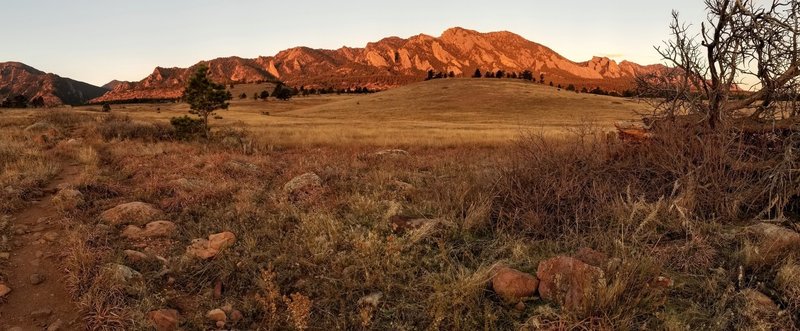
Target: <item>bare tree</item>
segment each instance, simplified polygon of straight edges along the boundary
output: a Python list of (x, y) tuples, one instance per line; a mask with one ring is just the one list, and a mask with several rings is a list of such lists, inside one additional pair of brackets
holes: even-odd
[(800, 5), (798, 0), (772, 0), (771, 5), (759, 5), (764, 1), (746, 0), (706, 0), (707, 20), (701, 23), (698, 33), (691, 24), (682, 23), (677, 12), (673, 12), (673, 20), (670, 26), (672, 38), (656, 49), (670, 68), (664, 72), (642, 75), (637, 80), (640, 93), (658, 97), (650, 100), (654, 103), (654, 117), (671, 118), (680, 115), (700, 115), (706, 125), (712, 129), (733, 119), (748, 117), (755, 120), (772, 121), (800, 116), (797, 105), (799, 65), (798, 58), (798, 38)]

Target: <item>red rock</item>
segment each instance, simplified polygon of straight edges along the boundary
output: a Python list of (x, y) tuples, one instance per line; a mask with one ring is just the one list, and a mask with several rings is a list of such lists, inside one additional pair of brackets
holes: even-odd
[(603, 253), (587, 247), (585, 247), (580, 249), (575, 253), (574, 257), (579, 260), (583, 262), (592, 266), (598, 267), (602, 267), (607, 263), (609, 259), (607, 255)]
[(233, 245), (236, 241), (236, 236), (231, 232), (221, 232), (223, 233), (214, 234), (210, 235), (208, 239), (209, 243), (209, 248), (221, 251)]
[(603, 270), (571, 257), (559, 256), (540, 262), (536, 275), (540, 279), (539, 292), (543, 299), (554, 302), (569, 310), (583, 311), (599, 293), (605, 289), (605, 282)]
[(207, 311), (206, 317), (210, 320), (217, 322), (223, 322), (227, 321), (227, 317), (225, 313), (222, 309), (214, 309), (208, 312)]
[(499, 267), (491, 281), (493, 290), (505, 301), (511, 303), (519, 302), (523, 299), (535, 295), (540, 281), (535, 277), (529, 274), (507, 267)]
[(143, 225), (155, 220), (163, 216), (163, 213), (152, 205), (141, 202), (133, 202), (129, 203), (121, 204), (104, 212), (100, 215), (100, 219), (105, 223), (111, 225), (126, 225), (130, 224), (137, 225)]
[(152, 326), (158, 331), (172, 331), (177, 330), (179, 325), (180, 319), (180, 315), (177, 310), (171, 309), (160, 309), (162, 310), (151, 311), (148, 315), (150, 321)]
[(12, 290), (11, 288), (4, 284), (0, 283), (0, 298), (4, 297), (9, 294)]

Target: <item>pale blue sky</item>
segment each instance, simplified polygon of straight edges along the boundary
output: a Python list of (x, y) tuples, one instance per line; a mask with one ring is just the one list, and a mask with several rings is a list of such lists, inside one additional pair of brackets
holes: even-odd
[(20, 61), (45, 71), (99, 85), (114, 79), (139, 80), (150, 74), (155, 66), (189, 66), (201, 60), (234, 55), (244, 57), (268, 56), (287, 48), (300, 45), (316, 48), (362, 47), (368, 42), (391, 36), (407, 37), (421, 33), (437, 36), (448, 27), (459, 26), (484, 32), (507, 30), (550, 47), (574, 61), (584, 61), (595, 55), (604, 55), (619, 59), (627, 59), (644, 64), (660, 61), (652, 47), (667, 37), (671, 10), (675, 9), (695, 23), (704, 17), (702, 0), (657, 1), (646, 0), (590, 1), (585, 0), (563, 1), (500, 0), (488, 1), (376, 1), (342, 0), (338, 1), (168, 0), (2, 0), (0, 61)]

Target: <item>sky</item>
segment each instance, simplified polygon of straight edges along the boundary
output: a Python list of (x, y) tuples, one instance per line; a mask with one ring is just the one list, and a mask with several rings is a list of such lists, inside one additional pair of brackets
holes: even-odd
[(483, 32), (510, 31), (551, 48), (573, 61), (585, 61), (595, 55), (647, 64), (662, 62), (653, 48), (668, 37), (672, 9), (677, 10), (688, 21), (698, 23), (705, 17), (701, 0), (535, 1), (531, 0), (455, 1), (409, 0), (380, 1), (342, 0), (338, 1), (172, 0), (2, 0), (0, 62), (11, 61), (23, 62), (40, 70), (98, 85), (105, 84), (113, 79), (138, 81), (150, 74), (155, 67), (188, 67), (200, 61), (226, 56), (254, 57), (273, 55), (281, 50), (296, 46), (333, 49), (343, 46), (360, 47), (388, 36), (408, 37), (422, 33), (438, 37), (447, 28), (458, 26)]

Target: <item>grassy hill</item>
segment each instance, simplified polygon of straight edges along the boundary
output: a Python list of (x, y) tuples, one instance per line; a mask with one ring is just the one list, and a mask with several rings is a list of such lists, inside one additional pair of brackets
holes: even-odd
[[(355, 142), (384, 146), (395, 145), (489, 144), (510, 141), (525, 131), (559, 134), (578, 126), (588, 124), (610, 129), (615, 121), (636, 119), (635, 111), (644, 109), (644, 105), (627, 99), (576, 93), (541, 85), (506, 79), (448, 79), (423, 82), (370, 95), (329, 95), (296, 97), (289, 101), (279, 101), (272, 98), (266, 101), (252, 99), (252, 94), (265, 89), (271, 91), (271, 84), (237, 84), (231, 91), (235, 97), (229, 110), (218, 112), (222, 118), (212, 120), (212, 126), (244, 127), (277, 144), (285, 145), (308, 144), (344, 144)], [(114, 108), (114, 112), (125, 113), (135, 118), (165, 121), (172, 117), (188, 114), (188, 105), (180, 103), (123, 105)], [(249, 96), (245, 100), (237, 97), (243, 92)]]

